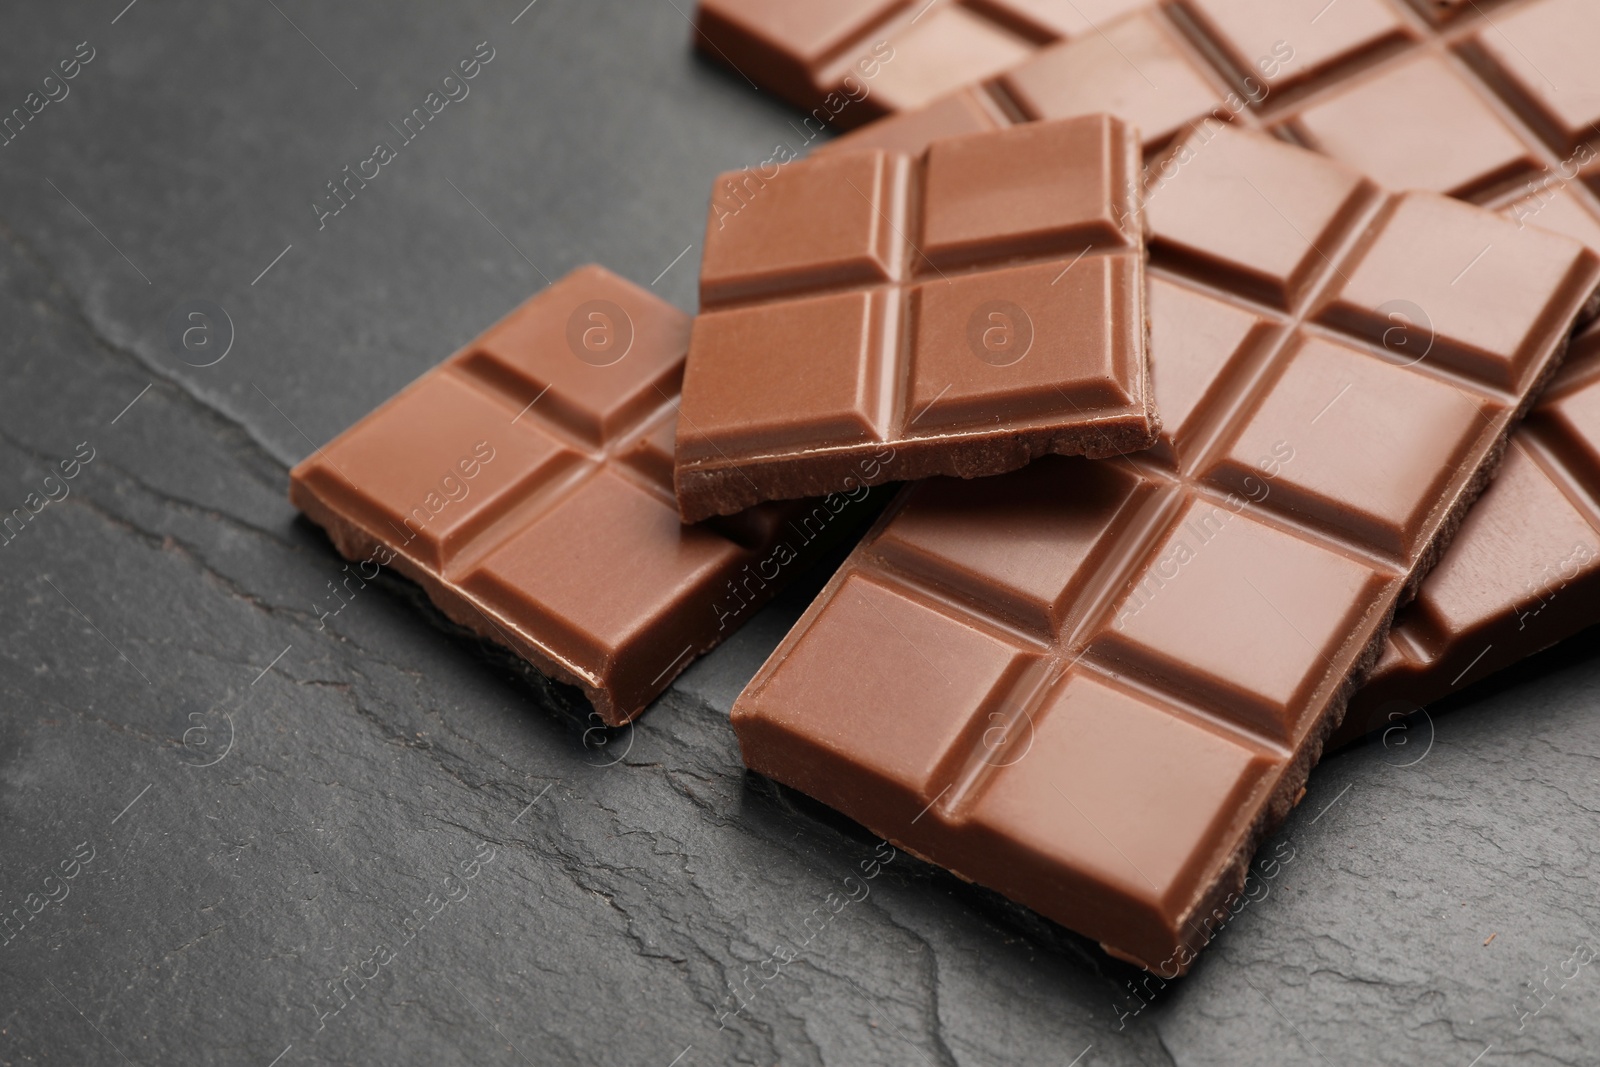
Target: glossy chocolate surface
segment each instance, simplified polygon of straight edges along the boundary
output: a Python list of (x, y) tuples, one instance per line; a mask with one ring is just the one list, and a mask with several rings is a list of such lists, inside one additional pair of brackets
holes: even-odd
[[(1560, 358), (1573, 322), (1591, 307), (1600, 259), (1577, 243), (1430, 193), (1390, 194), (1326, 157), (1220, 125), (1192, 133), (1149, 197), (1153, 377), (1159, 404), (1174, 414), (1156, 450), (1111, 461), (1047, 458), (1020, 472), (971, 483), (937, 479), (906, 490), (736, 702), (732, 719), (749, 766), (818, 798), (902, 846), (1101, 941), (1110, 951), (1169, 976), (1185, 970), (1238, 889), (1257, 841), (1290, 810), (1353, 688), (1380, 650), (1394, 612), (1432, 564), (1499, 460), (1507, 435)], [(1445, 358), (1418, 360), (1390, 308), (1419, 293)]]
[[(1435, 188), (1498, 210), (1521, 225), (1548, 228), (1600, 249), (1600, 34), (1600, 6), (1584, 0), (1414, 0), (1369, 0), (1335, 5), (1215, 0), (1155, 4), (1103, 26), (1103, 35), (1047, 49), (1001, 77), (830, 143), (823, 152), (882, 144), (910, 151), (935, 136), (1084, 111), (1109, 110), (1139, 124), (1153, 149), (1190, 118), (1208, 113), (1310, 146), (1352, 163), (1393, 188)], [(1519, 434), (1503, 488), (1492, 490), (1462, 535), (1459, 564), (1446, 564), (1424, 590), (1418, 612), (1435, 611), (1429, 639), (1391, 648), (1339, 734), (1342, 740), (1465, 686), (1600, 619), (1600, 600), (1579, 588), (1545, 610), (1537, 608), (1555, 589), (1571, 590), (1588, 572), (1578, 538), (1551, 559), (1545, 530), (1571, 527), (1572, 509), (1535, 483), (1546, 481), (1527, 457), (1551, 455), (1534, 435), (1541, 419)], [(1527, 499), (1551, 502), (1548, 524), (1497, 513), (1521, 488)], [(1296, 61), (1248, 70), (1242, 56), (1272, 57), (1277, 41), (1292, 45)], [(1600, 450), (1600, 429), (1573, 424), (1580, 450)], [(1487, 561), (1503, 552), (1515, 563), (1503, 571)], [(1519, 550), (1510, 545), (1520, 528), (1528, 544)], [(1557, 483), (1575, 484), (1562, 467)], [(1303, 30), (1318, 15), (1315, 36)], [(1540, 623), (1519, 621), (1536, 610)], [(1498, 549), (1474, 549), (1481, 538)], [(1482, 565), (1466, 562), (1482, 550)]]
[(804, 565), (799, 560), (849, 524), (853, 502), (845, 496), (759, 509), (714, 526), (686, 527), (679, 522), (671, 486), (672, 446), (689, 319), (669, 304), (598, 267), (584, 267), (535, 296), (470, 344), (293, 469), (290, 497), (370, 579), (385, 564), (420, 584), (434, 604), (458, 624), (518, 654), (546, 675), (580, 688), (606, 723), (618, 726), (640, 713), (691, 661), (730, 634)]
[(677, 441), (675, 486), (685, 521), (735, 512), (756, 503), (942, 474), (968, 477), (1004, 473), (1044, 454), (1110, 455), (1150, 446), (1157, 428), (1147, 382), (1144, 244), (1138, 194), (1140, 158), (1136, 133), (1115, 119), (1095, 116), (943, 140), (918, 158), (878, 150), (793, 163), (767, 182), (743, 171), (720, 179), (712, 205), (701, 277), (703, 312), (693, 325)]
[(947, 93), (1009, 69), (1049, 44), (1093, 35), (1096, 26), (1140, 5), (1144, 0), (972, 0), (962, 3), (920, 0), (700, 0), (694, 41), (702, 53), (812, 113), (814, 123), (854, 127), (883, 115), (918, 108)]
[(920, 109), (905, 111), (824, 146), (823, 152), (862, 146), (914, 151), (933, 137), (1087, 113), (1109, 112), (1140, 126), (1148, 150), (1158, 150), (1190, 122), (1208, 115), (1267, 132), (1345, 160), (1390, 189), (1430, 189), (1512, 212), (1518, 219), (1557, 230), (1600, 249), (1600, 93), (1600, 6), (1585, 0), (1505, 0), (1473, 3), (1433, 0), (1150, 0), (1096, 22), (1096, 32), (1070, 37)]
[(1419, 591), (1417, 600), (1402, 612), (1379, 661), (1335, 737), (1335, 743), (1347, 742), (1370, 730), (1389, 730), (1418, 708), (1453, 693), (1600, 621), (1600, 445), (1600, 328), (1592, 328), (1576, 338), (1566, 366), (1514, 438), (1500, 474), (1466, 518), (1456, 539)]

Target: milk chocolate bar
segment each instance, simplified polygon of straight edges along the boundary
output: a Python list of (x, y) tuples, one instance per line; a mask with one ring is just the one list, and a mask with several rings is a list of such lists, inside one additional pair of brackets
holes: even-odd
[[(1511, 0), (1504, 2), (1338, 3), (1247, 0), (1187, 0), (1153, 5), (1102, 25), (1103, 33), (1048, 49), (1001, 76), (822, 146), (823, 153), (881, 146), (909, 152), (938, 137), (1087, 111), (1110, 110), (1142, 126), (1148, 150), (1158, 149), (1188, 120), (1202, 114), (1261, 129), (1352, 162), (1393, 187), (1433, 188), (1497, 209), (1520, 225), (1552, 229), (1600, 250), (1600, 107), (1590, 57), (1600, 52), (1600, 6), (1580, 0)], [(1590, 545), (1574, 515), (1595, 490), (1563, 456), (1600, 451), (1600, 425), (1562, 419), (1560, 449), (1544, 448), (1542, 414), (1519, 434), (1500, 486), (1491, 491), (1414, 609), (1403, 614), (1397, 635), (1337, 735), (1340, 743), (1466, 686), (1600, 620), (1600, 598), (1592, 597)], [(1545, 531), (1570, 533), (1557, 553)]]
[[(1139, 126), (1151, 151), (1159, 150), (1191, 122), (1208, 115), (1261, 130), (1339, 158), (1393, 189), (1430, 189), (1488, 205), (1600, 247), (1600, 95), (1595, 90), (1592, 57), (1600, 53), (1600, 5), (1586, 0), (1506, 0), (1457, 3), (1421, 0), (1177, 0), (1111, 5), (1125, 14), (1100, 16), (1079, 2), (1062, 5), (1092, 17), (1096, 28), (1035, 52), (1002, 73), (979, 80), (922, 108), (907, 110), (823, 146), (823, 152), (865, 147), (916, 151), (933, 139), (1024, 122), (1107, 111)], [(942, 0), (936, 8), (961, 9)]]
[(326, 529), (341, 555), (359, 563), (354, 581), (369, 580), (385, 565), (417, 583), (450, 620), (519, 655), (547, 676), (580, 688), (605, 723), (617, 726), (637, 716), (689, 663), (727, 637), (827, 544), (860, 519), (859, 493), (755, 510), (719, 523), (685, 528), (678, 519), (671, 483), (677, 400), (689, 330), (689, 316), (598, 266), (579, 269), (541, 293), (293, 469), (290, 498), (308, 517)]
[(1150, 446), (1158, 427), (1147, 384), (1144, 248), (1138, 190), (1141, 160), (1137, 133), (1113, 118), (1091, 115), (936, 142), (919, 159), (880, 150), (793, 163), (770, 180), (739, 184), (726, 175), (713, 196), (701, 275), (702, 311), (692, 330), (676, 447), (676, 490), (685, 521), (738, 511), (757, 503), (943, 474), (970, 477), (1003, 473), (1046, 453), (1108, 456)]
[(1591, 328), (1575, 339), (1569, 361), (1515, 437), (1498, 478), (1468, 515), (1456, 539), (1421, 588), (1417, 600), (1402, 612), (1379, 661), (1333, 740), (1342, 744), (1369, 730), (1393, 728), (1412, 711), (1467, 687), (1600, 621), (1600, 375), (1600, 328)]
[[(750, 767), (825, 802), (897, 844), (1101, 942), (1112, 953), (1170, 977), (1185, 970), (1228, 912), (1256, 845), (1289, 812), (1351, 693), (1381, 650), (1396, 608), (1419, 583), (1492, 473), (1515, 424), (1559, 362), (1575, 320), (1592, 310), (1600, 259), (1578, 243), (1431, 193), (1388, 194), (1345, 165), (1269, 138), (1225, 127), (1199, 131), (1174, 147), (1184, 160), (1149, 197), (1153, 380), (1167, 424), (1155, 450), (1110, 462), (1049, 458), (997, 479), (923, 482), (900, 495), (734, 705), (733, 724)], [(1431, 350), (1419, 361), (1416, 308), (1431, 321)]]
[(1092, 34), (1096, 23), (1142, 5), (1141, 0), (878, 0), (700, 0), (694, 40), (702, 53), (814, 115), (817, 122), (852, 128), (887, 114), (921, 106), (946, 93), (997, 74), (1049, 44)]

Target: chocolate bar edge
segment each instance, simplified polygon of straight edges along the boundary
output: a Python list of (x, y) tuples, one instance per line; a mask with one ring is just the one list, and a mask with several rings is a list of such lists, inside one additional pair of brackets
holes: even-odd
[[(1571, 607), (1559, 615), (1562, 624), (1550, 628), (1534, 643), (1504, 647), (1498, 637), (1479, 653), (1453, 647), (1444, 659), (1424, 666), (1405, 661), (1388, 670), (1374, 669), (1348, 707), (1347, 718), (1334, 731), (1330, 739), (1336, 749), (1359, 742), (1364, 737), (1397, 725), (1409, 714), (1460, 692), (1456, 687), (1470, 671), (1474, 680), (1464, 683), (1468, 688), (1554, 647), (1594, 625), (1593, 616)], [(1600, 595), (1600, 571), (1571, 583), (1567, 605), (1581, 604)], [(1566, 342), (1569, 349), (1590, 327), (1600, 323), (1600, 293), (1596, 295)], [(1488, 627), (1492, 631), (1505, 624), (1503, 620)], [(1440, 682), (1454, 675), (1455, 680), (1441, 686)], [(1550, 386), (1548, 377), (1541, 385)]]
[(442, 582), (362, 526), (323, 501), (304, 480), (296, 476), (291, 480), (289, 497), (292, 504), (326, 533), (339, 555), (348, 561), (379, 560), (386, 556), (382, 563), (422, 589), (429, 601), (449, 619), (487, 641), (505, 648), (533, 664), (541, 673), (582, 690), (592, 707), (608, 725), (621, 726), (644, 710), (619, 708), (601, 682), (542, 647), (527, 641), (495, 621), (484, 606), (448, 590)]
[(956, 443), (946, 438), (925, 442), (871, 443), (838, 452), (824, 461), (813, 455), (744, 462), (722, 468), (677, 466), (674, 475), (681, 517), (689, 524), (720, 515), (731, 515), (766, 501), (801, 498), (889, 483), (945, 476), (967, 479), (1002, 474), (1022, 468), (1034, 460), (1050, 454), (1077, 455), (1100, 459), (1148, 449), (1157, 441), (1162, 426), (1153, 403), (1147, 365), (1143, 374), (1144, 418), (1123, 416), (1087, 427), (1047, 431), (1009, 430), (972, 435)]
[(893, 113), (883, 107), (870, 94), (860, 98), (846, 97), (850, 106), (829, 107), (829, 99), (840, 94), (823, 90), (816, 82), (812, 71), (797, 63), (793, 56), (745, 32), (736, 22), (724, 19), (708, 5), (697, 3), (692, 35), (695, 50), (709, 62), (748, 81), (748, 77), (734, 56), (740, 56), (746, 63), (760, 71), (764, 89), (812, 117), (822, 116), (820, 124), (840, 129), (849, 129), (862, 126)]
[[(1195, 930), (1196, 919), (1226, 912), (1224, 905), (1244, 888), (1249, 862), (1264, 840), (1282, 824), (1302, 796), (1311, 771), (1342, 722), (1349, 705), (1381, 657), (1398, 611), (1413, 600), (1429, 572), (1440, 561), (1473, 505), (1496, 476), (1517, 427), (1537, 403), (1544, 388), (1560, 370), (1574, 334), (1600, 314), (1600, 258), (1587, 252), (1573, 271), (1587, 266), (1587, 279), (1559, 319), (1573, 325), (1563, 332), (1547, 358), (1538, 381), (1528, 392), (1489, 447), (1484, 458), (1420, 551), (1400, 593), (1389, 605), (1349, 673), (1330, 696), (1321, 715), (1294, 758), (1284, 766), (1276, 784), (1236, 847), (1188, 910), (1177, 917), (1178, 927)], [(854, 819), (896, 847), (923, 858), (939, 849), (922, 849), (917, 841), (862, 819), (838, 800), (798, 785), (784, 773), (782, 753), (769, 760), (744, 723), (761, 724), (748, 696), (780, 663), (788, 644), (786, 640), (764, 663), (734, 705), (730, 716), (746, 766), (756, 773), (797, 789)], [(1170, 979), (1186, 973), (1210, 937), (1194, 941), (1181, 936), (1168, 958), (1177, 969), (1170, 974), (1089, 930), (1079, 931), (1098, 940), (1108, 955)], [(799, 633), (809, 628), (849, 572), (842, 567), (790, 632)], [(1069, 925), (1064, 915), (1047, 902), (1018, 896), (1012, 899), (1063, 925)], [(862, 543), (871, 543), (901, 509), (897, 498), (867, 533)], [(986, 884), (958, 870), (930, 860), (973, 884)]]
[[(682, 520), (687, 524), (736, 513), (764, 502), (803, 498), (868, 486), (946, 476), (966, 479), (1004, 474), (1026, 466), (1035, 459), (1054, 454), (1105, 459), (1154, 447), (1163, 429), (1150, 367), (1151, 326), (1146, 281), (1136, 291), (1140, 324), (1137, 373), (1127, 407), (1086, 424), (1069, 427), (1031, 427), (957, 431), (926, 439), (866, 442), (832, 449), (825, 460), (816, 450), (802, 454), (730, 458), (713, 456), (685, 460), (683, 448), (675, 449), (674, 488)], [(1097, 118), (1126, 133), (1122, 162), (1132, 176), (1144, 173), (1142, 142), (1137, 126), (1107, 112), (1058, 121), (1067, 122)], [(1150, 259), (1145, 243), (1150, 235), (1142, 194), (1132, 198), (1137, 240), (1130, 245), (1146, 278)], [(972, 136), (967, 134), (937, 139), (919, 153), (885, 153), (924, 159), (936, 144)], [(714, 214), (707, 224), (708, 240)]]

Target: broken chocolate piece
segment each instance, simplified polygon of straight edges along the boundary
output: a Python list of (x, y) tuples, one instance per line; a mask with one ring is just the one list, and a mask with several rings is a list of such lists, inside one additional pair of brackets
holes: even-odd
[(415, 581), (452, 621), (521, 656), (546, 675), (581, 688), (605, 723), (618, 726), (635, 717), (693, 660), (731, 634), (821, 550), (862, 518), (858, 493), (758, 509), (711, 526), (681, 526), (671, 488), (671, 461), (678, 392), (689, 330), (689, 316), (599, 267), (584, 267), (537, 295), (470, 344), (300, 464), (291, 474), (291, 498), (368, 580), (384, 565)]
[[(1287, 814), (1355, 686), (1380, 650), (1394, 612), (1427, 571), (1497, 464), (1509, 433), (1560, 359), (1574, 321), (1593, 304), (1600, 259), (1577, 243), (1430, 193), (1389, 194), (1335, 161), (1256, 135), (1213, 126), (1190, 136), (1149, 196), (1153, 376), (1160, 403), (1174, 414), (1158, 450), (1109, 462), (1048, 458), (1016, 473), (969, 483), (937, 479), (905, 490), (736, 702), (732, 718), (748, 766), (829, 804), (902, 847), (993, 888), (1166, 977), (1185, 971), (1229, 907), (1257, 842)], [(1421, 308), (1437, 349), (1419, 360), (1414, 329)]]
[(1149, 447), (1158, 428), (1147, 383), (1143, 232), (1139, 208), (1140, 160), (1136, 134), (1118, 120), (1096, 116), (940, 141), (918, 159), (880, 151), (793, 163), (767, 183), (735, 187), (729, 175), (713, 201), (701, 278), (703, 314), (694, 322), (675, 454), (677, 497), (685, 521), (732, 513), (757, 503), (943, 474), (970, 477), (1003, 473), (1047, 453), (1105, 456)]

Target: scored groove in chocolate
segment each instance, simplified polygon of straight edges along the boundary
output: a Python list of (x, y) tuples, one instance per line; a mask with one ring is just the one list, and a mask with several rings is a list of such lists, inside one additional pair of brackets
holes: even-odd
[[(1099, 462), (1049, 458), (1013, 474), (967, 483), (938, 479), (906, 490), (736, 702), (732, 721), (751, 768), (807, 792), (917, 854), (980, 881), (1168, 976), (1184, 969), (1207, 938), (1209, 916), (1240, 883), (1255, 842), (1287, 813), (1356, 679), (1372, 661), (1396, 608), (1421, 578), (1498, 461), (1506, 436), (1560, 357), (1571, 322), (1591, 307), (1600, 261), (1580, 245), (1431, 194), (1384, 194), (1355, 171), (1282, 143), (1227, 129), (1202, 129), (1177, 148), (1188, 161), (1150, 195), (1152, 368), (1158, 401), (1178, 414), (1156, 452)], [(1498, 336), (1498, 362), (1416, 362), (1371, 293), (1404, 293), (1416, 282), (1438, 297), (1430, 317), (1440, 339), (1477, 343), (1475, 305), (1489, 301), (1515, 330)], [(1191, 357), (1169, 380), (1161, 367)]]
[[(690, 319), (670, 305), (598, 267), (585, 267), (558, 281), (294, 469), (290, 499), (329, 533), (342, 555), (375, 567), (389, 565), (418, 583), (451, 620), (522, 656), (545, 674), (581, 688), (605, 723), (618, 726), (640, 713), (694, 658), (723, 640), (833, 535), (843, 533), (855, 503), (844, 497), (767, 507), (699, 528), (680, 525), (671, 483), (673, 436)], [(782, 546), (783, 563), (734, 589), (752, 568), (770, 564)]]
[(1420, 590), (1416, 601), (1402, 612), (1379, 661), (1331, 743), (1343, 744), (1373, 729), (1406, 729), (1406, 717), (1418, 708), (1468, 686), (1597, 622), (1600, 599), (1600, 420), (1600, 326), (1575, 338), (1568, 363), (1514, 438), (1501, 473), (1467, 517), (1457, 538)]
[(1142, 0), (990, 0), (805, 0), (700, 0), (695, 36), (697, 46), (708, 56), (761, 83), (798, 106), (844, 126), (857, 126), (887, 113), (914, 108), (962, 86), (1010, 68), (1044, 45), (1093, 33), (1093, 26), (1137, 6)]
[(942, 141), (917, 160), (887, 152), (857, 153), (795, 164), (767, 184), (740, 190), (729, 177), (712, 202), (702, 273), (702, 313), (693, 327), (677, 444), (677, 495), (686, 521), (734, 512), (757, 502), (941, 474), (973, 476), (1002, 473), (1047, 453), (1107, 455), (1148, 447), (1158, 428), (1146, 384), (1143, 233), (1137, 191), (1138, 135), (1114, 119), (1095, 116)]
[(1153, 153), (1193, 120), (1212, 115), (1342, 158), (1389, 188), (1433, 189), (1499, 209), (1600, 247), (1600, 94), (1592, 59), (1600, 50), (1600, 6), (1585, 0), (1510, 0), (1452, 3), (1418, 0), (1213, 0), (1145, 0), (1113, 18), (1096, 19), (1096, 30), (1043, 48), (1004, 72), (978, 79), (921, 109), (897, 110), (891, 117), (821, 147), (825, 153), (864, 146), (916, 151), (932, 139), (1026, 121), (1105, 111), (1138, 125)]
[[(1285, 41), (1324, 4), (1238, 5), (1221, 0), (1191, 0), (1186, 4), (1156, 4), (1102, 27), (1104, 36), (1051, 48), (1003, 76), (823, 146), (825, 152), (882, 145), (911, 151), (934, 136), (1104, 108), (1140, 124), (1152, 151), (1188, 118), (1208, 113), (1317, 148), (1373, 172), (1391, 186), (1418, 185), (1454, 192), (1516, 220), (1567, 235), (1600, 252), (1600, 90), (1592, 58), (1600, 51), (1600, 6), (1584, 0), (1416, 0), (1415, 7), (1389, 2), (1390, 14), (1349, 6), (1355, 27), (1366, 24), (1368, 41), (1392, 39), (1395, 24), (1403, 26), (1403, 47), (1366, 52), (1374, 62), (1328, 66), (1327, 73), (1250, 102), (1220, 56), (1246, 54), (1250, 33)], [(1398, 722), (1407, 714), (1600, 620), (1580, 537), (1555, 556), (1531, 503), (1548, 501), (1556, 509), (1543, 524), (1565, 526), (1574, 520), (1548, 486), (1535, 493), (1538, 416), (1519, 432), (1503, 487), (1493, 487), (1467, 522), (1415, 611), (1401, 613), (1399, 645), (1386, 651), (1369, 691), (1358, 697), (1338, 740), (1349, 740), (1364, 728)], [(1406, 642), (1412, 615), (1434, 611), (1430, 642)], [(1572, 426), (1581, 449), (1600, 449), (1600, 426)], [(1563, 484), (1588, 485), (1565, 474)]]

